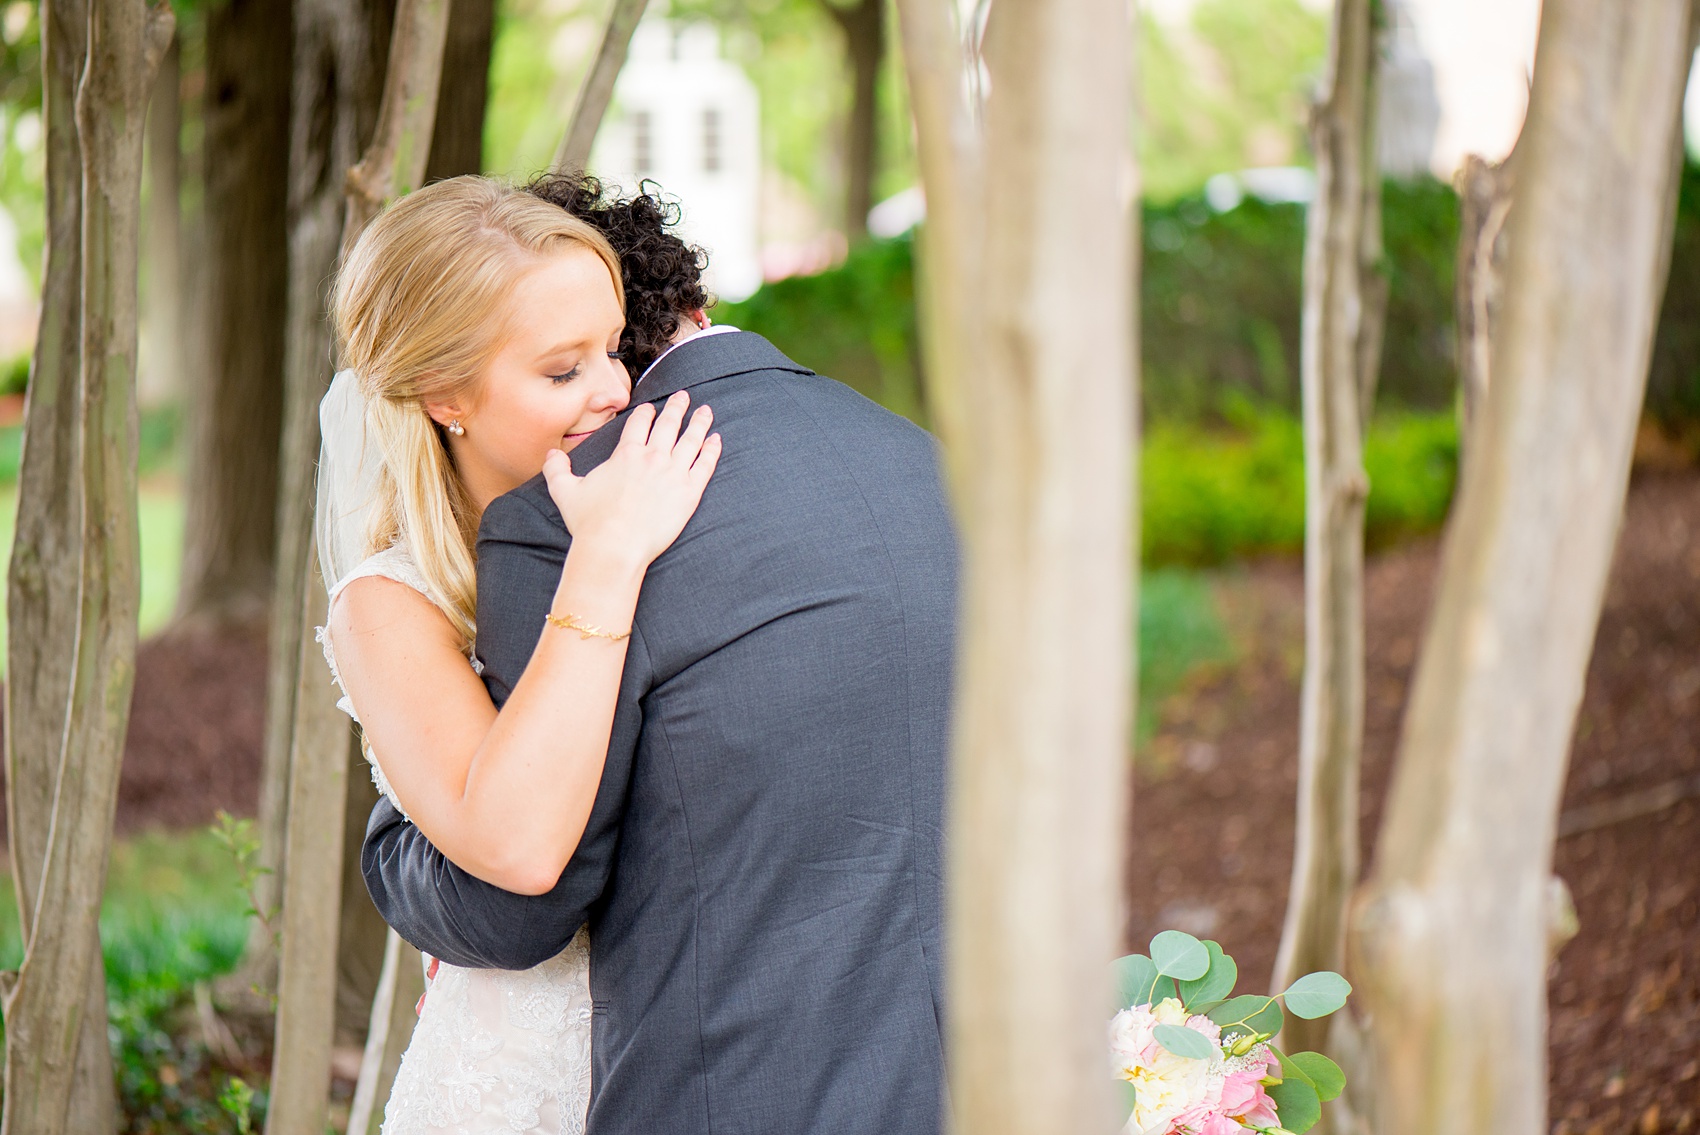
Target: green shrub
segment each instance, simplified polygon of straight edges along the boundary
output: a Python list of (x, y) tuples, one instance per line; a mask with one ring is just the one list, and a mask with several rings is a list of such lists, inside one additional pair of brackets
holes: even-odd
[(27, 389), (31, 363), (31, 355), (26, 352), (0, 364), (0, 396), (23, 394)]
[(766, 285), (742, 303), (719, 305), (714, 312), (715, 321), (759, 332), (797, 361), (854, 388), (871, 399), (923, 425), (927, 424), (920, 377), (913, 280), (913, 244), (909, 236), (891, 240), (858, 243), (841, 266), (813, 276), (794, 277)]
[[(1232, 430), (1209, 429), (1195, 425), (1158, 423), (1148, 428), (1141, 454), (1142, 557), (1148, 565), (1208, 565), (1259, 554), (1299, 552), (1304, 540), (1304, 485), (1302, 429), (1294, 417), (1242, 409)], [(1365, 466), (1371, 486), (1366, 508), (1366, 542), (1373, 548), (1440, 526), (1450, 502), (1457, 463), (1456, 422), (1450, 413), (1387, 415), (1373, 422), (1365, 444)]]

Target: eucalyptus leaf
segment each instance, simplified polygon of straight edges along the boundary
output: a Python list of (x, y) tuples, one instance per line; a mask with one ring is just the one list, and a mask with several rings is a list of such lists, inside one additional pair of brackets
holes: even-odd
[(1274, 998), (1257, 995), (1244, 995), (1230, 999), (1206, 1013), (1210, 1019), (1222, 1026), (1224, 1033), (1234, 1026), (1240, 1026), (1243, 1032), (1272, 1035), (1280, 1031), (1285, 1021), (1279, 1005)]
[(1123, 1115), (1123, 1123), (1133, 1111), (1137, 1101), (1137, 1096), (1135, 1085), (1128, 1081), (1117, 1078), (1115, 1082), (1117, 1086), (1117, 1099)]
[(1178, 981), (1180, 997), (1189, 1011), (1195, 1012), (1199, 1011), (1196, 1007), (1208, 1002), (1218, 1001), (1230, 995), (1237, 980), (1237, 967), (1233, 959), (1225, 954), (1218, 943), (1207, 940), (1204, 944), (1209, 954), (1209, 964), (1206, 973), (1197, 979)]
[(1321, 1053), (1305, 1051), (1282, 1057), (1283, 1068), (1295, 1067), (1315, 1089), (1321, 1101), (1326, 1102), (1335, 1099), (1343, 1092), (1346, 1081), (1344, 1073), (1336, 1063)]
[(1203, 977), (1210, 967), (1210, 954), (1204, 944), (1194, 937), (1179, 931), (1170, 930), (1161, 932), (1152, 939), (1150, 946), (1150, 956), (1160, 974), (1180, 980), (1195, 980)]
[(1278, 1112), (1281, 1128), (1295, 1135), (1301, 1135), (1317, 1123), (1321, 1114), (1321, 1102), (1316, 1090), (1310, 1084), (1298, 1079), (1285, 1079), (1280, 1083), (1266, 1089)]
[(1157, 969), (1151, 959), (1140, 953), (1119, 958), (1112, 965), (1112, 974), (1116, 992), (1116, 1007), (1120, 1009), (1148, 1003), (1153, 1000), (1152, 990), (1158, 979)]
[(1179, 1025), (1157, 1024), (1153, 1031), (1154, 1038), (1164, 1049), (1177, 1056), (1203, 1060), (1209, 1059), (1216, 1050), (1216, 1046), (1206, 1037), (1194, 1029)]
[(1343, 977), (1330, 971), (1320, 971), (1305, 975), (1294, 982), (1283, 995), (1287, 1009), (1297, 1016), (1307, 1020), (1316, 1019), (1329, 1015), (1342, 1007), (1351, 991), (1351, 986)]

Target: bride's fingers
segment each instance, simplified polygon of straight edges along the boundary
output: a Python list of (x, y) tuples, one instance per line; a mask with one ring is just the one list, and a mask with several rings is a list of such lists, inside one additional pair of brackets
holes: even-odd
[(700, 494), (712, 475), (722, 451), (722, 442), (720, 434), (712, 434), (705, 439), (689, 470), (688, 476), (690, 485)]
[(662, 408), (651, 431), (650, 444), (660, 446), (663, 453), (670, 451), (679, 436), (685, 413), (689, 405), (689, 395), (683, 391), (679, 391), (668, 398)]
[(685, 429), (680, 435), (672, 451), (675, 463), (682, 468), (688, 468), (698, 455), (712, 425), (712, 412), (707, 405), (701, 405), (692, 415)]
[(656, 414), (653, 404), (644, 403), (633, 410), (623, 428), (619, 445), (623, 447), (627, 445), (643, 446), (647, 443)]
[(577, 488), (577, 484), (583, 479), (573, 475), (570, 459), (566, 453), (558, 449), (551, 449), (545, 456), (542, 470), (551, 496), (559, 503), (570, 498)]

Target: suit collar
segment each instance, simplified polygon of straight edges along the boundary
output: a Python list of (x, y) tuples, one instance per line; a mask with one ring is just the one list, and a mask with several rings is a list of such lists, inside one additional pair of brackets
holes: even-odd
[(738, 331), (690, 339), (665, 355), (644, 374), (633, 391), (628, 408), (571, 450), (573, 470), (580, 475), (605, 461), (616, 446), (630, 411), (641, 404), (663, 400), (672, 394), (705, 383), (753, 371), (774, 370), (806, 375), (815, 373), (791, 360), (763, 337), (751, 332)]

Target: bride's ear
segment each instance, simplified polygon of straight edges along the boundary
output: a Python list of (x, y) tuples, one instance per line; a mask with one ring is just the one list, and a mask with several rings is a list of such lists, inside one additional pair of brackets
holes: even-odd
[(429, 417), (440, 426), (448, 427), (452, 422), (464, 421), (468, 415), (466, 410), (457, 400), (448, 402), (425, 402), (424, 407)]

